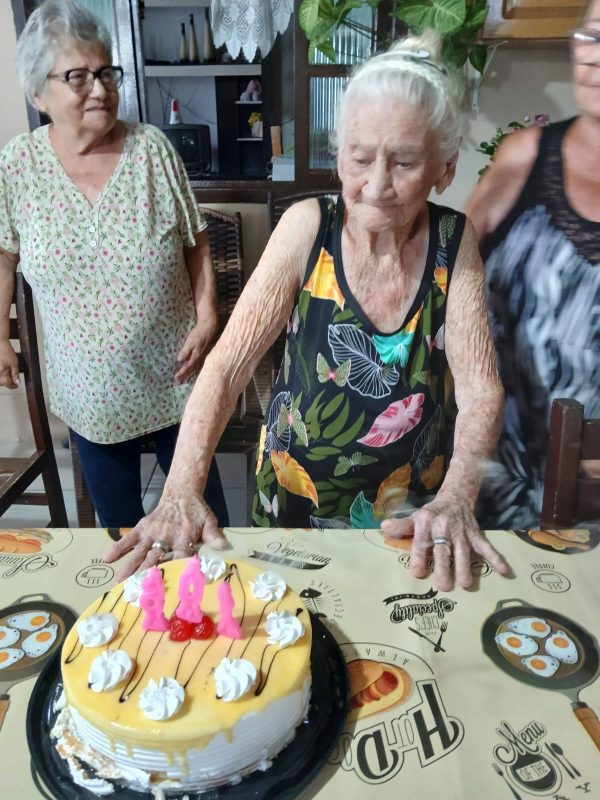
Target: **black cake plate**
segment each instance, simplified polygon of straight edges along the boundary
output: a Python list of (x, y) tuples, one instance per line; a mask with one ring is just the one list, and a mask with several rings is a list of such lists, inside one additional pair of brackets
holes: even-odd
[[(344, 727), (347, 711), (348, 679), (345, 659), (334, 637), (317, 617), (311, 614), (313, 637), (311, 655), (312, 689), (307, 721), (299, 726), (294, 739), (273, 761), (272, 767), (265, 772), (255, 771), (235, 785), (226, 785), (200, 793), (183, 790), (165, 790), (165, 797), (174, 800), (186, 796), (191, 800), (293, 800), (308, 786), (325, 764)], [(99, 800), (97, 795), (73, 782), (67, 763), (56, 751), (50, 732), (58, 715), (53, 708), (62, 690), (59, 652), (40, 674), (32, 692), (27, 713), (27, 737), (31, 758), (32, 774), (41, 796), (50, 800)], [(115, 792), (106, 797), (127, 800), (150, 800), (153, 794), (129, 789), (114, 781)]]

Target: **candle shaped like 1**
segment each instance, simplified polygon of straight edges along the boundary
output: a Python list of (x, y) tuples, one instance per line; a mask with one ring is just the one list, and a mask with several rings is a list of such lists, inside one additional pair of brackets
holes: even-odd
[(141, 624), (144, 631), (159, 631), (163, 632), (169, 630), (169, 623), (164, 614), (164, 604), (165, 596), (163, 580), (161, 571), (155, 566), (152, 566), (147, 575), (142, 582), (142, 590), (140, 598), (140, 607), (144, 610), (145, 614)]
[(217, 634), (233, 639), (241, 639), (242, 635), (241, 628), (239, 624), (233, 617), (234, 602), (231, 587), (228, 580), (224, 579), (217, 587), (217, 594), (219, 603), (220, 617), (217, 627)]
[(202, 622), (204, 615), (201, 610), (200, 605), (203, 596), (205, 585), (205, 577), (202, 571), (198, 557), (194, 556), (190, 560), (181, 574), (178, 587), (178, 595), (180, 602), (176, 612), (176, 616), (181, 619), (193, 623), (198, 623)]

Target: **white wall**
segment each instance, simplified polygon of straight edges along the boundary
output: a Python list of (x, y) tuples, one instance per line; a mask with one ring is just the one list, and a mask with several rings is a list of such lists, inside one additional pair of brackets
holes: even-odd
[[(479, 112), (469, 114), (455, 181), (438, 201), (461, 209), (477, 179), (477, 172), (486, 162), (486, 158), (474, 151), (479, 142), (490, 137), (498, 125), (505, 127), (512, 120), (522, 121), (523, 116), (546, 112), (554, 122), (575, 112), (571, 93), (567, 44), (550, 47), (500, 47), (481, 86)], [(10, 3), (6, 0), (0, 0), (0, 95), (3, 111), (0, 117), (0, 147), (16, 134), (28, 129), (25, 104), (14, 70), (15, 33)], [(258, 205), (236, 204), (227, 206), (212, 205), (225, 211), (238, 210), (242, 213), (246, 273), (251, 272), (259, 258), (268, 234), (266, 207)], [(14, 392), (0, 388), (0, 442), (30, 439), (29, 424), (21, 390)]]
[(498, 125), (505, 129), (510, 121), (522, 122), (526, 114), (532, 118), (539, 113), (547, 113), (553, 122), (576, 114), (570, 82), (571, 73), (569, 61), (568, 46), (566, 42), (547, 47), (533, 44), (528, 47), (505, 45), (498, 48), (481, 85), (478, 112), (466, 113), (465, 132), (454, 182), (437, 200), (449, 206), (461, 209), (478, 179), (478, 170), (488, 163), (488, 158), (475, 150), (482, 141), (491, 139)]

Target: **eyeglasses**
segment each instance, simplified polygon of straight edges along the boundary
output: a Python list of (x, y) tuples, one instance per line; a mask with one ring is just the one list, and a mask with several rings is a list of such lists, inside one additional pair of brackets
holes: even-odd
[(595, 44), (600, 43), (600, 30), (597, 30), (585, 28), (578, 28), (570, 32), (570, 38), (574, 44)]
[(95, 71), (84, 68), (76, 68), (68, 70), (60, 74), (48, 74), (46, 78), (59, 80), (67, 84), (71, 90), (77, 94), (82, 95), (87, 94), (91, 92), (96, 79), (98, 79), (107, 90), (116, 90), (122, 85), (123, 79), (123, 68), (120, 66), (104, 66)]

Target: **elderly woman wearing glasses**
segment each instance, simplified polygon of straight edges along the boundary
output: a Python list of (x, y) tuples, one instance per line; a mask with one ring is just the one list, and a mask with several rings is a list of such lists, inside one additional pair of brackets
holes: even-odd
[[(155, 441), (159, 463), (166, 473), (170, 467), (179, 423), (191, 386), (189, 382), (200, 366), (216, 329), (215, 287), (205, 221), (200, 217), (183, 165), (161, 133), (152, 126), (126, 123), (116, 119), (123, 71), (112, 63), (112, 44), (107, 29), (93, 15), (70, 0), (48, 0), (30, 16), (17, 47), (17, 69), (28, 100), (52, 119), (50, 124), (16, 137), (0, 152), (0, 386), (15, 389), (19, 382), (16, 356), (8, 340), (8, 318), (15, 272), (18, 262), (38, 301), (43, 324), (52, 410), (70, 427), (77, 443), (87, 483), (101, 524), (113, 527), (133, 527), (144, 514), (141, 496), (140, 447), (150, 435)], [(221, 523), (227, 524), (227, 512), (217, 469), (213, 461), (206, 489), (206, 501), (214, 503)]]
[[(481, 507), (488, 527), (536, 527), (539, 521), (548, 437), (548, 423), (552, 399), (566, 397), (583, 403), (587, 417), (600, 417), (600, 0), (588, 3), (581, 26), (570, 34), (575, 95), (579, 116), (541, 128), (533, 126), (506, 137), (493, 163), (470, 198), (466, 209), (476, 228), (485, 262), (489, 305), (501, 376), (506, 390), (506, 409), (496, 462), (484, 484)], [(588, 462), (587, 472), (600, 473), (599, 462)]]
[[(481, 462), (493, 452), (502, 408), (502, 389), (498, 380), (483, 291), (483, 270), (472, 228), (463, 215), (427, 201), (432, 188), (441, 193), (453, 179), (460, 138), (460, 112), (454, 82), (439, 60), (439, 41), (428, 36), (408, 39), (360, 66), (347, 86), (338, 114), (336, 133), (341, 196), (300, 202), (284, 213), (221, 338), (204, 365), (185, 412), (173, 466), (159, 507), (106, 554), (111, 561), (132, 549), (131, 559), (121, 574), (158, 563), (157, 538), (179, 554), (202, 537), (215, 545), (215, 520), (200, 496), (209, 460), (235, 400), (262, 355), (288, 321), (285, 356), (266, 417), (260, 444), (253, 521), (260, 526), (377, 528), (381, 525), (389, 538), (412, 538), (411, 567), (414, 575), (424, 578), (433, 559), (435, 581), (441, 590), (470, 583), (473, 552), (486, 559), (501, 573), (508, 567), (477, 526), (473, 511), (479, 487)], [(452, 377), (458, 409), (452, 446), (451, 439)]]

